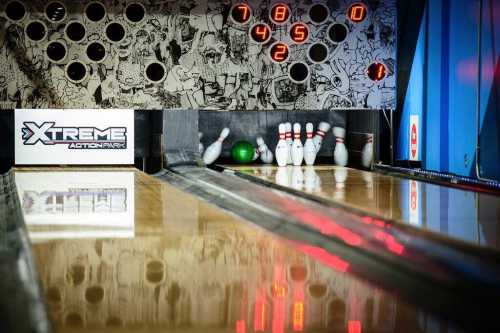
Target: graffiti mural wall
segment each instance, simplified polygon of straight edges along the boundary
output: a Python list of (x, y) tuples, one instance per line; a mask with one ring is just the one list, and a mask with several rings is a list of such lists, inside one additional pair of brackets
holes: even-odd
[(2, 2), (0, 14), (1, 31), (0, 36), (0, 102), (2, 108), (108, 108), (250, 110), (295, 109), (311, 110), (364, 109), (394, 108), (395, 104), (396, 0), (355, 2), (348, 0), (326, 1), (287, 1), (279, 2), (260, 0), (246, 2), (194, 0), (187, 1), (150, 0), (141, 2), (121, 1), (14, 1)]

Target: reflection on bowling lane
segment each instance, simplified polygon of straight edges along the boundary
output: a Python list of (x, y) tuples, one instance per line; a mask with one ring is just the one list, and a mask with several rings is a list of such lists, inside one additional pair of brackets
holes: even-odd
[[(122, 329), (144, 332), (195, 330), (250, 332), (271, 331), (277, 333), (288, 331), (396, 332), (423, 331), (431, 319), (423, 311), (397, 300), (392, 296), (349, 275), (349, 262), (318, 247), (279, 239), (264, 231), (153, 178), (138, 172), (116, 171), (94, 173), (58, 172), (60, 179), (72, 179), (73, 184), (82, 188), (98, 179), (117, 188), (127, 188), (127, 196), (135, 198), (133, 220), (135, 233), (128, 238), (107, 236), (103, 238), (91, 232), (74, 237), (45, 237), (34, 244), (33, 249), (52, 317), (58, 332), (71, 332), (88, 330), (94, 332), (117, 332)], [(18, 184), (22, 199), (28, 189), (37, 193), (65, 191), (57, 182), (51, 190), (52, 178), (40, 171), (37, 188), (22, 181)], [(61, 219), (53, 227), (60, 231), (74, 228), (75, 216), (68, 216), (68, 225)], [(37, 211), (54, 211), (53, 200), (49, 195), (46, 200), (37, 203)], [(28, 217), (33, 205), (23, 205)], [(86, 209), (83, 224), (93, 214)], [(135, 183), (130, 187), (128, 176), (131, 172)], [(96, 217), (102, 218), (101, 212), (94, 210)], [(120, 178), (124, 184), (116, 184)], [(23, 173), (17, 171), (16, 178)]]
[(107, 172), (63, 172), (47, 171), (42, 173), (33, 171), (16, 171), (16, 182), (27, 226), (31, 231), (31, 240), (37, 240), (48, 238), (68, 238), (87, 237), (91, 235), (95, 237), (134, 237), (134, 199), (133, 195), (134, 177), (134, 171), (115, 172), (112, 178)]
[(307, 192), (360, 210), (450, 236), (476, 244), (489, 247), (500, 248), (500, 197), (452, 188), (414, 180), (336, 166), (293, 167), (257, 166), (229, 166), (231, 168), (247, 174), (297, 190)]

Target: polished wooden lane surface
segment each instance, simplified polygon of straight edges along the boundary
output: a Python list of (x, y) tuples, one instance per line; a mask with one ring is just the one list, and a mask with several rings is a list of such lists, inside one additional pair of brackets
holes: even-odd
[(258, 166), (228, 166), (229, 168), (293, 189), (306, 192), (330, 201), (372, 214), (436, 232), (479, 245), (495, 248), (500, 248), (500, 197), (477, 192), (467, 191), (409, 179), (343, 167), (322, 165), (310, 167), (282, 167), (260, 165)]
[(396, 326), (404, 331), (418, 331), (420, 310), (397, 300), (392, 296), (351, 276), (349, 262), (312, 245), (286, 241), (157, 180), (133, 169), (33, 169), (16, 171), (16, 181), (48, 305), (57, 332), (181, 332), (319, 331), (344, 331), (350, 326), (351, 331), (396, 332)]

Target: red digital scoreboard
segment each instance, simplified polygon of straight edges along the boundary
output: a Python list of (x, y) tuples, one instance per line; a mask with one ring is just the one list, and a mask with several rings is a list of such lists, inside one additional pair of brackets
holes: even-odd
[(282, 42), (276, 42), (270, 47), (269, 51), (269, 55), (272, 60), (277, 63), (282, 63), (288, 60), (289, 56), (289, 49), (288, 45)]
[(304, 43), (308, 40), (309, 36), (309, 27), (305, 24), (301, 22), (300, 22), (293, 24), (290, 29), (290, 37), (292, 41), (298, 44), (300, 44)]
[(367, 15), (367, 9), (365, 5), (361, 3), (353, 3), (349, 8), (347, 14), (348, 17), (352, 22), (357, 23), (364, 21)]
[(279, 3), (274, 5), (271, 9), (270, 13), (270, 17), (271, 21), (275, 24), (280, 25), (286, 24), (289, 20), (291, 16), (291, 11), (289, 6), (285, 4), (281, 3)]
[(251, 29), (250, 30), (250, 36), (253, 41), (262, 44), (266, 43), (270, 40), (271, 36), (271, 31), (270, 26), (264, 23), (258, 23), (254, 25), (253, 25)]
[(241, 3), (233, 6), (231, 10), (231, 18), (232, 18), (234, 22), (241, 24), (245, 24), (249, 22), (252, 16), (252, 12), (251, 8), (247, 4)]

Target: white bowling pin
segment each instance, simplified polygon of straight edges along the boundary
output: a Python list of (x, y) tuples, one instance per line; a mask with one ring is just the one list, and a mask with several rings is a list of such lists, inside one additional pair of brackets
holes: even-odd
[(256, 147), (254, 150), (254, 155), (252, 159), (252, 161), (257, 161), (255, 160), (259, 159), (260, 155), (260, 153), (258, 149)]
[(293, 189), (301, 191), (303, 189), (304, 183), (304, 174), (301, 166), (293, 166), (292, 169), (291, 186)]
[(301, 126), (299, 123), (295, 123), (293, 127), (294, 134), (294, 138), (292, 146), (291, 156), (292, 158), (292, 162), (294, 166), (301, 166), (303, 161), (304, 156), (304, 152), (303, 145), (301, 141)]
[(317, 153), (316, 147), (315, 147), (313, 139), (313, 134), (314, 130), (313, 125), (312, 123), (307, 123), (306, 126), (306, 132), (307, 138), (304, 144), (304, 158), (306, 165), (310, 166), (314, 164)]
[(226, 139), (230, 132), (230, 128), (224, 128), (221, 132), (221, 133), (218, 139), (213, 143), (209, 146), (208, 146), (203, 155), (203, 160), (206, 165), (209, 165), (215, 162), (219, 157), (222, 151), (222, 145), (224, 140)]
[(367, 168), (371, 168), (372, 163), (373, 159), (373, 135), (368, 134), (367, 136), (366, 134), (366, 142), (362, 150), (361, 155), (361, 163), (363, 167)]
[(199, 151), (200, 155), (203, 155), (204, 151), (204, 146), (202, 142), (201, 143), (202, 136), (203, 138), (203, 133), (201, 132), (199, 132)]
[(348, 152), (344, 142), (345, 140), (346, 131), (344, 128), (338, 127), (334, 127), (333, 129), (333, 133), (336, 139), (336, 142), (334, 152), (334, 161), (336, 165), (342, 166), (346, 166), (348, 162)]
[(258, 153), (259, 151), (261, 161), (266, 164), (270, 164), (272, 163), (274, 158), (273, 154), (269, 149), (262, 137), (257, 137), (256, 141), (258, 146)]
[(280, 166), (278, 167), (276, 172), (275, 177), (276, 184), (283, 186), (289, 187), (290, 185), (289, 169), (286, 165), (284, 166)]
[(288, 123), (285, 123), (286, 131), (286, 141), (289, 147), (289, 155), (287, 160), (287, 164), (291, 164), (293, 163), (291, 154), (293, 141), (292, 138), (292, 126), (290, 122), (286, 122)]
[(332, 126), (328, 123), (324, 122), (320, 122), (318, 126), (316, 134), (313, 139), (313, 142), (316, 148), (316, 152), (319, 152), (320, 149), (325, 136), (328, 132)]
[(287, 164), (288, 158), (290, 154), (289, 153), (289, 146), (287, 142), (286, 141), (286, 125), (284, 124), (279, 124), (279, 140), (276, 147), (275, 151), (275, 155), (277, 163), (280, 167), (286, 166)]

